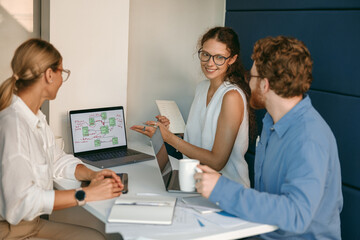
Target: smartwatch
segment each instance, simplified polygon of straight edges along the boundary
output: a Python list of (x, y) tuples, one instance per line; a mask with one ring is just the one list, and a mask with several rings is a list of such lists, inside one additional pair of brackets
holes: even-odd
[(75, 191), (75, 198), (78, 204), (78, 206), (82, 206), (86, 204), (85, 199), (86, 195), (82, 188), (77, 188)]

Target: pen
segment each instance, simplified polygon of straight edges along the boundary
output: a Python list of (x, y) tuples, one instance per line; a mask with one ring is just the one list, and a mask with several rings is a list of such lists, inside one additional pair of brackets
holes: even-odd
[(119, 203), (115, 203), (115, 205), (128, 205), (145, 206), (169, 206), (169, 203), (163, 202), (123, 202)]

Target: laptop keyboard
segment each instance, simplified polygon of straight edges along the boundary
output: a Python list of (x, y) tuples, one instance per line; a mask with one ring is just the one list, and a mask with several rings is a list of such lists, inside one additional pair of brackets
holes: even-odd
[(120, 150), (108, 152), (104, 152), (93, 154), (86, 155), (83, 157), (91, 161), (98, 161), (106, 159), (111, 159), (123, 157), (135, 155), (139, 154), (138, 153), (137, 151), (129, 150), (130, 149), (126, 149), (124, 150)]

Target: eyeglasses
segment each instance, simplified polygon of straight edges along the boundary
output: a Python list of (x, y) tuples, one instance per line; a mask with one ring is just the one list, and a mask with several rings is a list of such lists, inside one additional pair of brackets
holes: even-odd
[(71, 71), (67, 69), (61, 69), (59, 68), (57, 69), (63, 72), (61, 73), (62, 75), (63, 82), (67, 81), (70, 75)]
[(218, 66), (219, 66), (223, 65), (226, 61), (226, 60), (230, 58), (230, 55), (229, 57), (225, 57), (221, 55), (212, 55), (205, 51), (201, 51), (203, 50), (201, 48), (198, 52), (198, 56), (201, 61), (203, 62), (207, 62), (212, 58), (214, 63)]
[(249, 71), (247, 72), (245, 72), (244, 78), (247, 84), (248, 83), (249, 83), (252, 77), (253, 78), (262, 78), (262, 76), (256, 75), (251, 75)]

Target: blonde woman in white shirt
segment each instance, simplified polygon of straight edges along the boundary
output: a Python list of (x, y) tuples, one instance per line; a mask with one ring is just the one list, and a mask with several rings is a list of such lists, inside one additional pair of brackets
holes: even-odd
[[(200, 163), (210, 166), (232, 180), (242, 183), (248, 188), (250, 184), (248, 173), (248, 167), (246, 162), (244, 156), (248, 148), (249, 136), (249, 110), (247, 102), (250, 90), (248, 85), (244, 79), (245, 71), (240, 59), (240, 47), (237, 34), (231, 28), (225, 27), (215, 27), (206, 32), (200, 39), (198, 55), (200, 60), (202, 71), (207, 79), (198, 85), (196, 91), (194, 100), (191, 107), (187, 123), (183, 140), (170, 132), (166, 127), (169, 123), (168, 119), (163, 116), (157, 116), (159, 122), (151, 121), (145, 123), (149, 125), (159, 125), (164, 141), (171, 145), (179, 151), (186, 157), (200, 160)], [(130, 128), (138, 132), (151, 136), (154, 131), (153, 127), (136, 126)]]
[[(97, 172), (90, 170), (79, 160), (71, 155), (66, 154), (60, 149), (55, 146), (55, 139), (46, 121), (44, 114), (40, 111), (40, 107), (45, 100), (54, 100), (62, 84), (69, 77), (70, 71), (63, 69), (62, 58), (59, 52), (48, 42), (38, 39), (30, 39), (18, 47), (11, 62), (13, 75), (0, 86), (0, 217), (0, 239), (29, 239), (33, 238), (56, 239), (105, 239), (101, 233), (93, 229), (69, 224), (57, 223), (42, 219), (38, 216), (45, 214), (50, 214), (54, 210), (58, 210), (84, 204), (91, 201), (102, 200), (119, 196), (123, 187), (119, 177), (112, 170), (104, 170)], [(63, 178), (92, 181), (88, 187), (70, 190), (53, 190), (53, 179)]]

